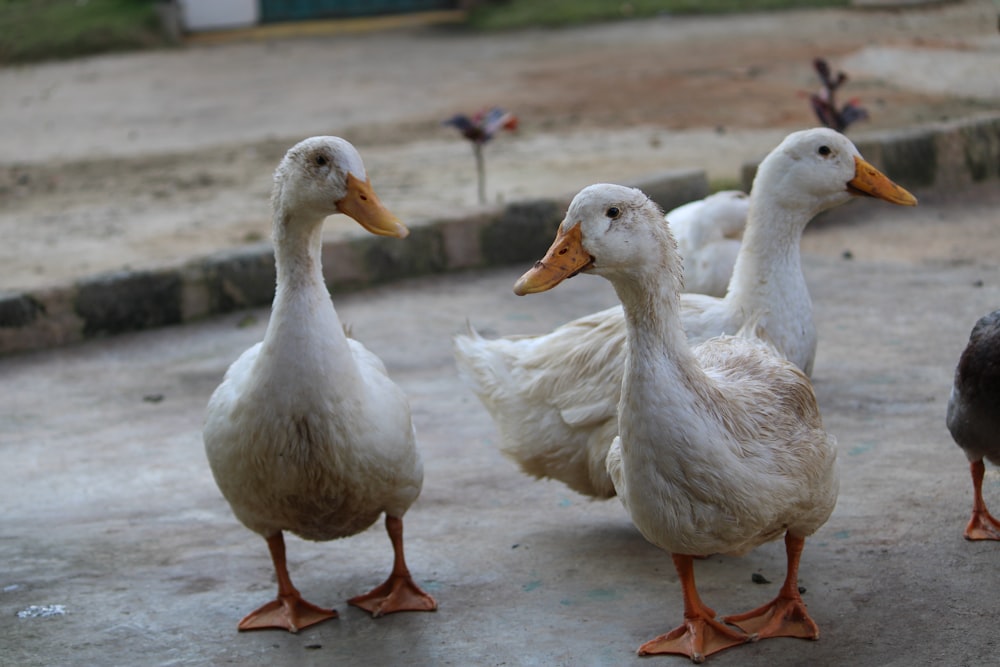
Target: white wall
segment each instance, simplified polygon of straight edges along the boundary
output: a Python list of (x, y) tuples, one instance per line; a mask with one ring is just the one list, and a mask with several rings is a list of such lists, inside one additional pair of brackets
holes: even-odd
[(182, 24), (186, 30), (191, 31), (220, 29), (251, 26), (257, 24), (260, 14), (258, 0), (180, 0)]

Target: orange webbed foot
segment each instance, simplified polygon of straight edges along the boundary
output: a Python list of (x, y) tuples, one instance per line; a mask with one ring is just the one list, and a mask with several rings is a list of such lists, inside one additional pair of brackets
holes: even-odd
[(808, 613), (797, 584), (797, 576), (801, 554), (804, 546), (804, 538), (787, 532), (785, 536), (787, 559), (786, 577), (778, 596), (768, 603), (743, 614), (728, 616), (723, 619), (727, 623), (734, 625), (749, 633), (754, 641), (772, 637), (795, 637), (815, 640), (819, 638), (819, 629)]
[(722, 650), (743, 644), (752, 638), (727, 626), (714, 619), (700, 616), (686, 619), (682, 625), (667, 633), (644, 643), (638, 650), (639, 656), (659, 654), (678, 654), (688, 656), (694, 663), (702, 663), (709, 656)]
[(329, 619), (337, 618), (338, 614), (335, 610), (322, 608), (308, 602), (296, 595), (282, 595), (249, 614), (240, 621), (238, 628), (241, 631), (267, 629), (283, 629), (295, 633), (302, 629)]
[(974, 511), (966, 528), (963, 536), (968, 540), (972, 541), (987, 540), (1000, 540), (1000, 522), (996, 519), (987, 510)]
[(368, 611), (376, 618), (389, 613), (404, 611), (433, 611), (437, 610), (437, 604), (433, 597), (422, 590), (412, 579), (409, 575), (399, 575), (393, 574), (383, 583), (368, 593), (351, 598), (348, 603)]
[(750, 635), (753, 640), (775, 637), (794, 637), (815, 640), (819, 638), (819, 629), (807, 612), (805, 603), (798, 597), (785, 597), (779, 596), (769, 603), (743, 614), (728, 616), (722, 620), (738, 627)]

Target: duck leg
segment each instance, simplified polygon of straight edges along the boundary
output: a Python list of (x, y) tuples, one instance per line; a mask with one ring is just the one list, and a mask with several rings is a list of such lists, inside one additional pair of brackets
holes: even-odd
[(799, 563), (805, 540), (786, 531), (785, 539), (787, 559), (787, 570), (786, 577), (777, 597), (769, 603), (743, 614), (725, 617), (725, 622), (735, 625), (758, 639), (787, 636), (814, 640), (819, 638), (819, 628), (808, 614), (798, 589), (797, 575)]
[(701, 601), (697, 591), (694, 576), (693, 559), (691, 555), (671, 554), (680, 580), (684, 601), (684, 623), (678, 627), (643, 644), (638, 651), (638, 655), (665, 654), (679, 654), (687, 656), (695, 663), (701, 663), (711, 654), (749, 641), (749, 637), (728, 627), (715, 619), (715, 612)]
[(335, 610), (318, 607), (304, 600), (292, 583), (287, 570), (283, 534), (279, 532), (267, 540), (278, 582), (278, 597), (249, 614), (240, 621), (238, 628), (241, 631), (273, 628), (282, 629), (295, 633), (299, 630), (339, 615)]
[(368, 593), (349, 599), (349, 604), (362, 608), (372, 613), (373, 617), (378, 617), (389, 613), (401, 611), (434, 611), (437, 607), (436, 601), (419, 587), (413, 580), (405, 562), (403, 546), (403, 528), (402, 519), (386, 515), (385, 526), (394, 550), (394, 562), (392, 571), (386, 581)]
[(982, 496), (982, 487), (985, 470), (985, 465), (981, 459), (970, 463), (970, 470), (973, 482), (974, 496), (972, 515), (964, 533), (965, 538), (969, 540), (1000, 540), (1000, 522), (991, 515), (987, 509)]

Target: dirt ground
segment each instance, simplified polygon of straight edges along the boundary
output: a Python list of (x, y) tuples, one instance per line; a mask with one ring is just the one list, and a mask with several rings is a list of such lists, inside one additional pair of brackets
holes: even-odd
[[(789, 131), (816, 124), (805, 95), (819, 86), (810, 61), (820, 55), (851, 76), (843, 96), (858, 96), (872, 118), (848, 130), (852, 136), (996, 110), (1000, 101), (1000, 50), (995, 3), (983, 1), (927, 4), (895, 10), (823, 10), (706, 18), (665, 17), (567, 30), (471, 35), (446, 25), (359, 34), (340, 32), (289, 39), (194, 40), (182, 49), (0, 70), (0, 214), (2, 289), (39, 288), (110, 269), (153, 267), (268, 238), (270, 173), (288, 145), (307, 135), (329, 133), (347, 137), (360, 147), (380, 198), (406, 220), (417, 220), (477, 207), (474, 164), (469, 146), (440, 121), (450, 115), (496, 104), (518, 113), (521, 127), (487, 147), (488, 192), (492, 202), (568, 193), (596, 181), (626, 182), (669, 169), (703, 168), (717, 185), (735, 187), (741, 163), (762, 156)], [(345, 231), (333, 220), (329, 235)]]

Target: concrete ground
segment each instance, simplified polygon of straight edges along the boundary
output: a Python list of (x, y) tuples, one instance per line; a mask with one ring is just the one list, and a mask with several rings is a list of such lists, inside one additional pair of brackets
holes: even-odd
[[(449, 339), (470, 320), (487, 335), (536, 332), (613, 303), (614, 295), (602, 279), (581, 275), (548, 294), (515, 298), (510, 287), (526, 265), (422, 278), (336, 297), (340, 317), (380, 356), (411, 399), (427, 471), (423, 494), (406, 518), (406, 541), (411, 571), (441, 604), (437, 613), (399, 614), (375, 620), (344, 601), (382, 581), (391, 564), (391, 551), (381, 524), (354, 538), (324, 544), (289, 539), (290, 570), (297, 585), (312, 602), (338, 607), (341, 617), (293, 635), (275, 631), (237, 633), (236, 621), (274, 594), (273, 575), (264, 542), (237, 523), (214, 485), (201, 447), (200, 428), (204, 405), (229, 363), (263, 335), (267, 310), (232, 314), (202, 323), (104, 339), (73, 347), (0, 359), (0, 426), (5, 478), (0, 488), (0, 665), (14, 667), (66, 665), (568, 665), (687, 664), (683, 657), (636, 658), (638, 644), (678, 624), (682, 610), (679, 586), (668, 555), (643, 541), (617, 501), (589, 502), (556, 483), (528, 479), (497, 452), (492, 421), (454, 372)], [(993, 230), (1000, 193), (992, 183), (964, 193), (924, 195), (916, 210), (860, 200), (814, 223), (804, 239), (805, 261), (821, 341), (813, 377), (826, 426), (839, 440), (842, 488), (835, 515), (806, 545), (800, 582), (823, 637), (817, 642), (778, 638), (711, 656), (714, 665), (982, 665), (996, 659), (998, 543), (967, 543), (961, 536), (972, 503), (967, 463), (946, 432), (943, 419), (952, 371), (974, 320), (1000, 302), (1000, 242)], [(782, 545), (772, 542), (741, 558), (715, 556), (695, 566), (702, 596), (722, 614), (743, 611), (773, 597), (785, 571)], [(1000, 508), (1000, 482), (992, 468), (987, 477), (986, 501)], [(31, 609), (57, 606), (62, 613), (31, 617)], [(752, 574), (761, 573), (771, 584), (753, 584)]]

